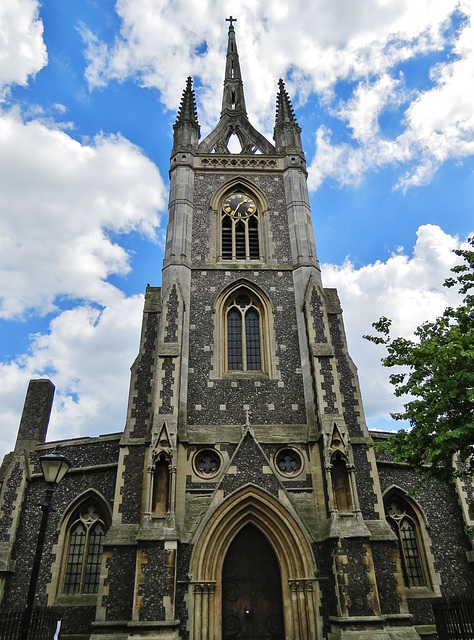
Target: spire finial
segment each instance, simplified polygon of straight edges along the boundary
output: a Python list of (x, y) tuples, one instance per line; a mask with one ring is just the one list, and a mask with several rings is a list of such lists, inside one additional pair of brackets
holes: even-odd
[(231, 15), (230, 17), (225, 19), (228, 22), (230, 22), (229, 28), (229, 32), (231, 30), (234, 30), (233, 23), (237, 21), (237, 18), (233, 18)]
[(297, 125), (296, 119), (289, 95), (285, 88), (284, 81), (280, 78), (278, 83), (279, 87), (279, 91), (277, 95), (276, 121), (276, 125), (280, 124), (289, 123), (293, 123)]
[(197, 147), (200, 134), (200, 129), (198, 121), (194, 90), (192, 87), (192, 77), (187, 77), (186, 86), (183, 92), (175, 124), (173, 126), (174, 131), (173, 142), (173, 153), (177, 150), (191, 150)]
[(198, 124), (197, 114), (194, 91), (192, 87), (192, 78), (188, 76), (185, 89), (183, 92), (181, 101), (177, 117), (177, 122), (182, 122), (187, 121), (194, 124)]
[(285, 88), (284, 82), (281, 78), (278, 83), (279, 89), (277, 96), (276, 113), (274, 133), (274, 138), (278, 152), (302, 152), (302, 148), (300, 136), (301, 130), (297, 123), (295, 115), (289, 95)]

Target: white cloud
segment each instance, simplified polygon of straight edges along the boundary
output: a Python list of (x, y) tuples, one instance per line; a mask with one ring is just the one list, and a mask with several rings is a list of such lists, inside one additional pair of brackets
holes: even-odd
[(13, 448), (28, 382), (31, 377), (51, 377), (57, 387), (48, 434), (48, 440), (85, 436), (91, 436), (122, 430), (125, 422), (129, 382), (129, 369), (138, 352), (143, 296), (126, 297), (122, 296), (102, 310), (86, 305), (79, 306), (63, 312), (53, 319), (47, 333), (33, 336), (30, 352), (18, 358), (13, 363), (0, 363), (0, 421), (2, 425), (0, 447), (3, 453)]
[(38, 11), (39, 3), (35, 0), (3, 0), (0, 4), (0, 98), (4, 97), (6, 88), (13, 84), (26, 85), (29, 77), (34, 75), (47, 64), (47, 57), (46, 48), (43, 39), (43, 23), (38, 17)]
[(389, 106), (398, 106), (406, 100), (402, 79), (393, 79), (389, 74), (384, 74), (377, 81), (370, 83), (366, 81), (358, 85), (354, 91), (353, 97), (341, 105), (335, 113), (339, 118), (347, 122), (356, 141), (362, 144), (369, 144), (375, 141), (380, 134), (379, 119), (381, 112)]
[(375, 427), (379, 419), (383, 424), (389, 412), (400, 411), (404, 400), (393, 396), (393, 388), (388, 382), (389, 370), (383, 368), (379, 360), (385, 355), (385, 349), (363, 340), (362, 335), (376, 333), (370, 325), (384, 315), (392, 319), (392, 335), (410, 337), (417, 326), (440, 315), (448, 305), (456, 306), (460, 301), (455, 291), (442, 286), (445, 279), (451, 275), (449, 270), (459, 260), (452, 251), (460, 246), (459, 240), (445, 233), (436, 225), (423, 225), (418, 229), (416, 246), (411, 257), (401, 253), (391, 256), (384, 262), (380, 261), (357, 269), (348, 261), (341, 266), (333, 265), (322, 265), (322, 274), (324, 287), (337, 287), (344, 312), (344, 319), (350, 354), (359, 370), (365, 413)]
[(0, 317), (10, 319), (20, 317), (31, 309), (40, 314), (54, 311), (56, 296), (67, 296), (106, 305), (120, 298), (120, 292), (106, 280), (112, 273), (124, 275), (129, 269), (129, 257), (123, 247), (109, 239), (108, 232), (125, 233), (136, 230), (154, 238), (155, 228), (160, 222), (158, 211), (165, 208), (165, 187), (157, 169), (135, 146), (120, 136), (100, 136), (88, 143), (81, 144), (59, 128), (49, 128), (36, 120), (25, 123), (17, 113), (0, 113), (0, 282)]
[[(365, 173), (388, 165), (404, 167), (403, 172), (394, 186), (402, 189), (428, 184), (439, 167), (448, 159), (461, 159), (474, 153), (474, 93), (465, 89), (474, 85), (474, 7), (471, 1), (459, 5), (469, 18), (461, 28), (457, 40), (451, 40), (452, 52), (448, 62), (438, 64), (431, 71), (432, 88), (419, 92), (407, 92), (401, 77), (396, 79), (386, 74), (375, 79), (360, 81), (351, 98), (341, 104), (334, 114), (347, 123), (352, 132), (352, 142), (332, 143), (332, 132), (322, 126), (316, 136), (317, 151), (309, 169), (309, 186), (315, 191), (328, 177), (343, 185), (357, 185)], [(406, 106), (402, 123), (403, 131), (392, 139), (380, 132), (379, 117), (385, 111), (404, 104)]]
[[(454, 36), (448, 29), (450, 17), (457, 9), (472, 17), (472, 1), (450, 2), (443, 0), (365, 0), (358, 2), (318, 0), (314, 2), (279, 0), (275, 2), (229, 2), (225, 9), (238, 17), (237, 30), (249, 115), (253, 123), (270, 137), (273, 125), (276, 82), (279, 76), (288, 76), (288, 88), (300, 105), (318, 93), (319, 109), (326, 108), (349, 125), (353, 133), (351, 144), (333, 144), (327, 131), (325, 139), (334, 158), (327, 164), (327, 148), (316, 155), (310, 170), (311, 184), (315, 189), (323, 178), (331, 177), (345, 184), (352, 179), (356, 184), (365, 172), (387, 163), (413, 161), (417, 165), (409, 171), (410, 175), (418, 170), (418, 165), (432, 172), (437, 164), (419, 149), (429, 151), (432, 142), (420, 133), (410, 112), (409, 97), (396, 67), (401, 62), (411, 60), (452, 45)], [(111, 80), (136, 79), (145, 86), (158, 87), (167, 108), (176, 110), (186, 76), (192, 75), (199, 80), (199, 114), (204, 135), (215, 122), (219, 112), (223, 70), (223, 50), (225, 46), (222, 6), (218, 0), (202, 3), (178, 1), (171, 4), (158, 0), (118, 0), (116, 7), (122, 22), (121, 31), (112, 43), (103, 42), (84, 27), (83, 32), (89, 63), (86, 74), (91, 87), (103, 86)], [(381, 113), (407, 101), (406, 136), (386, 141), (379, 132), (378, 119)], [(470, 27), (466, 24), (454, 53), (471, 68), (472, 58)], [(356, 84), (354, 96), (336, 106), (334, 90), (339, 81), (349, 81)], [(459, 146), (470, 136), (471, 124), (465, 121), (466, 131), (450, 144), (445, 156), (460, 154)], [(449, 105), (459, 104), (461, 85), (454, 83), (452, 92), (445, 97)], [(448, 128), (456, 125), (454, 111), (444, 122), (443, 130), (448, 138)], [(454, 58), (446, 67), (444, 75), (461, 75), (461, 69), (454, 69)], [(472, 97), (464, 89), (462, 101), (472, 113)], [(369, 138), (363, 135), (370, 132), (369, 125), (375, 125)], [(358, 169), (347, 171), (347, 164)], [(444, 82), (440, 77), (436, 86)], [(416, 93), (410, 99), (418, 100)]]
[[(81, 144), (62, 130), (61, 126), (34, 120), (25, 123), (18, 111), (0, 112), (0, 297), (0, 318), (12, 321), (53, 312), (54, 316), (46, 331), (30, 337), (29, 351), (0, 364), (0, 419), (2, 426), (0, 445), (4, 451), (13, 447), (28, 381), (31, 377), (48, 376), (58, 386), (49, 434), (50, 439), (122, 430), (125, 418), (129, 368), (137, 353), (143, 300), (141, 296), (128, 297), (106, 280), (111, 274), (124, 275), (130, 270), (129, 256), (122, 246), (111, 239), (136, 230), (156, 242), (161, 242), (160, 217), (166, 203), (166, 190), (156, 166), (136, 147), (120, 136), (101, 136)], [(61, 313), (57, 307), (58, 297), (67, 297), (71, 308)]]

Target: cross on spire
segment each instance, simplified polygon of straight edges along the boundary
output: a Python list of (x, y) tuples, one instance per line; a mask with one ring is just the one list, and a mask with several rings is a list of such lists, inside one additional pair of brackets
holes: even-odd
[(233, 18), (231, 15), (230, 17), (225, 19), (226, 21), (230, 22), (229, 29), (233, 29), (233, 22), (236, 22), (237, 20), (237, 18)]

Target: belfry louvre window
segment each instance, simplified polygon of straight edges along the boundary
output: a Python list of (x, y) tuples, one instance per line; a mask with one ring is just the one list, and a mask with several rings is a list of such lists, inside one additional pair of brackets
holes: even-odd
[(396, 497), (389, 500), (386, 507), (387, 520), (399, 541), (399, 549), (404, 573), (405, 581), (408, 587), (413, 587), (428, 586), (429, 582), (427, 578), (426, 561), (424, 556), (423, 545), (420, 533), (420, 527), (414, 512), (401, 498)]
[(227, 310), (227, 367), (229, 371), (257, 371), (262, 369), (261, 344), (260, 321), (260, 313), (251, 297), (244, 292), (240, 292), (231, 300)]
[(68, 544), (66, 565), (62, 590), (64, 594), (74, 595), (85, 594), (94, 594), (98, 592), (103, 546), (103, 541), (106, 531), (105, 523), (97, 506), (93, 501), (87, 501), (76, 510), (71, 519), (68, 529)]
[(259, 260), (260, 256), (257, 205), (251, 197), (243, 193), (236, 192), (228, 196), (223, 203), (221, 223), (221, 250), (222, 260)]

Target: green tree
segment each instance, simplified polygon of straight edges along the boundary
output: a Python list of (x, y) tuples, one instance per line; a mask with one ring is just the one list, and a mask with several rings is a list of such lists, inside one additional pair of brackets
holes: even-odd
[[(465, 261), (450, 270), (456, 275), (444, 281), (444, 286), (450, 288), (456, 286), (463, 297), (460, 305), (455, 308), (449, 307), (433, 322), (425, 322), (414, 331), (415, 340), (390, 337), (391, 320), (384, 317), (372, 325), (379, 334), (375, 336), (363, 336), (369, 341), (386, 346), (388, 355), (382, 359), (383, 365), (388, 368), (398, 366), (408, 369), (407, 373), (392, 373), (389, 378), (397, 397), (407, 394), (412, 398), (405, 404), (403, 412), (390, 414), (396, 420), (408, 420), (411, 428), (392, 435), (379, 447), (398, 461), (413, 465), (420, 475), (421, 483), (433, 477), (444, 483), (452, 483), (456, 477), (474, 476), (474, 258), (474, 238), (469, 238), (470, 249), (454, 251)], [(457, 452), (463, 464), (453, 465), (453, 456)]]

